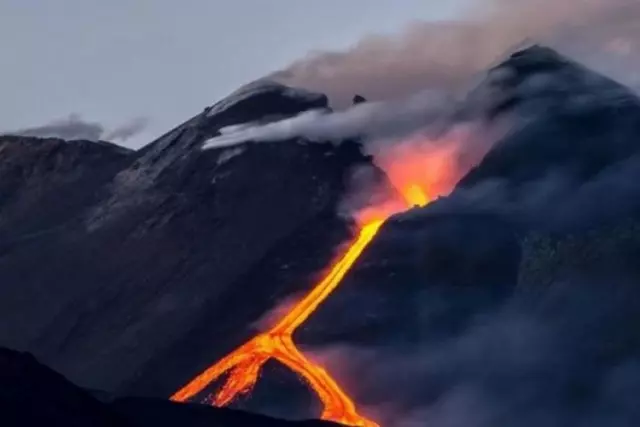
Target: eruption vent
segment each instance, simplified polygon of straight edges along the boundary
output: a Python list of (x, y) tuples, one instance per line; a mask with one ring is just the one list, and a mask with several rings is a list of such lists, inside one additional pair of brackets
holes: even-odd
[[(424, 169), (415, 167), (420, 164), (424, 167), (434, 166), (434, 162), (440, 164), (443, 158), (455, 155), (457, 150), (450, 150), (444, 156), (442, 150), (423, 152), (414, 151), (412, 157), (405, 151), (394, 157), (401, 162), (411, 159), (409, 167), (404, 168), (390, 157), (383, 166), (394, 186), (404, 198), (404, 202), (393, 207), (388, 203), (368, 208), (360, 215), (361, 225), (358, 235), (344, 254), (334, 262), (323, 279), (301, 300), (297, 303), (269, 330), (256, 336), (204, 371), (171, 397), (175, 401), (185, 401), (193, 397), (224, 374), (228, 374), (225, 384), (213, 397), (213, 405), (226, 406), (239, 396), (250, 392), (256, 383), (262, 366), (270, 359), (275, 359), (306, 380), (323, 404), (322, 419), (353, 426), (370, 427), (379, 427), (377, 423), (359, 414), (353, 401), (324, 368), (306, 358), (297, 348), (292, 338), (294, 332), (336, 288), (358, 258), (375, 236), (388, 217), (409, 207), (426, 205), (429, 200), (429, 189), (442, 180), (441, 172), (447, 179), (451, 171), (441, 166), (439, 174), (424, 174)], [(412, 176), (418, 170), (420, 177)]]

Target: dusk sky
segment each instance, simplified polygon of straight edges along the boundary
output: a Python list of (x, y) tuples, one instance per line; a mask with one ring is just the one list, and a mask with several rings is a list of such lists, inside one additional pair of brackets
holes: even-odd
[(419, 0), (277, 0), (273, 1), (243, 0), (226, 1), (218, 0), (64, 0), (54, 1), (32, 0), (1, 0), (0, 5), (0, 65), (3, 77), (0, 81), (0, 132), (40, 125), (78, 113), (85, 120), (99, 122), (109, 130), (138, 117), (149, 117), (149, 127), (129, 145), (137, 146), (193, 115), (243, 84), (283, 67), (313, 51), (347, 49), (367, 35), (399, 32), (411, 22), (455, 19), (461, 12), (466, 0), (443, 2)]

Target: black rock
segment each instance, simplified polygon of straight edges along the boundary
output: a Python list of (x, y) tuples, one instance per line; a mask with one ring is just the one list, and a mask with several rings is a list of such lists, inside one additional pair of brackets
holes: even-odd
[(355, 105), (362, 103), (367, 102), (366, 98), (365, 98), (362, 96), (357, 94), (353, 97), (352, 102), (352, 104)]
[(340, 290), (321, 306), (298, 335), (301, 342), (318, 345), (342, 342), (382, 349), (410, 343), (423, 343), (449, 336), (467, 327), (479, 312), (495, 307), (509, 295), (517, 281), (520, 251), (517, 229), (511, 224), (493, 215), (448, 213), (444, 214), (432, 214), (428, 207), (396, 216), (387, 222), (340, 285)]
[(137, 398), (121, 398), (106, 402), (100, 401), (87, 392), (68, 381), (61, 375), (40, 364), (32, 355), (0, 348), (0, 425), (5, 427), (40, 426), (51, 426), (142, 427), (161, 427), (177, 426), (194, 427), (205, 426), (228, 427), (262, 426), (269, 427), (328, 427), (337, 425), (332, 423), (317, 421), (291, 422), (237, 411), (206, 406), (174, 403), (166, 400)]
[(62, 376), (38, 363), (34, 357), (28, 354), (0, 348), (0, 424), (7, 427), (30, 426), (107, 426), (112, 427), (129, 425), (124, 418), (111, 411), (88, 393), (70, 383)]

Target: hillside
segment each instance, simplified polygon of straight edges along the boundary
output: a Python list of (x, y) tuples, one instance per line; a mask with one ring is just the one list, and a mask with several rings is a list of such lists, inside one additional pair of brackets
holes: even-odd
[[(247, 327), (283, 296), (306, 288), (310, 274), (323, 266), (336, 243), (349, 236), (349, 226), (335, 214), (353, 167), (372, 164), (355, 143), (334, 144), (250, 144), (238, 149), (200, 151), (200, 144), (224, 126), (249, 120), (264, 120), (326, 105), (326, 98), (275, 85), (253, 84), (208, 109), (137, 152), (126, 151), (109, 144), (9, 137), (0, 138), (0, 193), (3, 199), (0, 218), (0, 275), (4, 280), (0, 293), (0, 344), (31, 352), (82, 386), (113, 391), (131, 390), (139, 393), (167, 396), (202, 364), (216, 356), (199, 350), (207, 342), (234, 343)], [(172, 351), (172, 344), (190, 334), (198, 336), (195, 345), (175, 369), (168, 366), (162, 378), (147, 365), (165, 351)], [(261, 281), (251, 280), (258, 272), (266, 278)], [(279, 273), (286, 262), (291, 268)]]

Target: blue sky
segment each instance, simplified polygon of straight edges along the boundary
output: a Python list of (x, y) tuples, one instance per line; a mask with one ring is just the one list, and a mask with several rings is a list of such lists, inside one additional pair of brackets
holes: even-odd
[(10, 130), (41, 124), (77, 113), (87, 120), (101, 122), (108, 128), (118, 126), (136, 116), (148, 116), (152, 121), (143, 138), (150, 138), (183, 120), (247, 82), (282, 67), (314, 50), (338, 50), (347, 48), (368, 34), (400, 32), (408, 23), (420, 20), (443, 20), (456, 18), (466, 0), (443, 2), (420, 0), (229, 0), (109, 0), (2, 0), (0, 4), (0, 94), (0, 130)]

